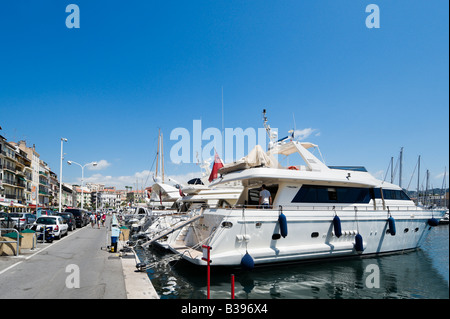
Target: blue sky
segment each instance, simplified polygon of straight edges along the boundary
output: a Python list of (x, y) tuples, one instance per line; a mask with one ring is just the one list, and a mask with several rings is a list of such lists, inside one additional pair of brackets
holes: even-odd
[[(385, 175), (391, 156), (397, 158), (400, 148), (404, 147), (404, 187), (409, 182), (418, 155), (422, 155), (422, 169), (430, 169), (433, 187), (441, 187), (444, 169), (449, 164), (449, 3), (445, 0), (365, 0), (272, 1), (268, 0), (210, 1), (130, 1), (100, 0), (42, 1), (3, 0), (0, 10), (0, 133), (10, 141), (25, 139), (29, 145), (35, 144), (42, 157), (57, 174), (59, 170), (60, 137), (70, 140), (64, 145), (65, 159), (83, 163), (104, 160), (97, 171), (85, 170), (86, 180), (122, 187), (131, 183), (150, 183), (148, 171), (153, 169), (159, 127), (164, 135), (166, 174), (182, 178), (200, 170), (195, 164), (170, 164), (169, 151), (176, 141), (168, 139), (172, 130), (180, 126), (192, 132), (193, 120), (201, 119), (203, 128), (222, 127), (222, 87), (224, 94), (224, 127), (262, 128), (261, 111), (267, 109), (270, 124), (279, 129), (281, 135), (294, 127), (299, 130), (309, 129), (308, 141), (318, 144), (328, 165), (362, 165), (378, 177)], [(368, 29), (365, 24), (367, 4), (376, 3), (380, 9), (380, 29)], [(65, 8), (72, 2), (80, 7), (80, 29), (67, 29)], [(74, 183), (80, 180), (80, 168), (64, 165), (64, 181)]]

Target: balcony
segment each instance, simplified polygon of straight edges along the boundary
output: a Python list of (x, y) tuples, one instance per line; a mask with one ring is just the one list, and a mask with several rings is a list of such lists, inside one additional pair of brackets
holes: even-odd
[(3, 184), (9, 185), (12, 186), (16, 186), (16, 182), (13, 180), (5, 178), (3, 178)]
[(46, 191), (43, 191), (39, 190), (39, 195), (42, 195), (48, 197), (49, 195), (50, 194)]
[(14, 153), (12, 154), (8, 152), (7, 154), (6, 152), (3, 154), (14, 161), (16, 161), (16, 158)]
[(15, 173), (16, 170), (14, 165), (12, 165), (7, 162), (6, 161), (3, 165), (3, 169), (5, 169), (11, 171), (13, 173)]
[(16, 182), (16, 186), (23, 188), (27, 187), (26, 186), (25, 182), (21, 180), (19, 180)]
[(48, 173), (47, 173), (43, 171), (39, 171), (39, 174), (44, 176), (48, 177)]
[(25, 172), (24, 172), (20, 170), (18, 170), (16, 169), (15, 173), (16, 175), (25, 176)]

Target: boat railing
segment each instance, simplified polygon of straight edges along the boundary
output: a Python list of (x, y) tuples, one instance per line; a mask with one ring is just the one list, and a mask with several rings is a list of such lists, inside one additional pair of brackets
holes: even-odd
[[(439, 209), (429, 208), (414, 206), (405, 206), (397, 205), (393, 206), (389, 205), (384, 210), (383, 207), (377, 207), (375, 210), (372, 205), (364, 206), (353, 205), (351, 206), (338, 206), (322, 205), (305, 206), (295, 205), (282, 205), (282, 210), (313, 211), (356, 211), (383, 211), (387, 212), (392, 211), (439, 211)], [(269, 211), (279, 211), (281, 206), (272, 206), (274, 205), (264, 207), (257, 205), (237, 205), (232, 207), (226, 207), (226, 209), (234, 210), (251, 209), (257, 209)]]

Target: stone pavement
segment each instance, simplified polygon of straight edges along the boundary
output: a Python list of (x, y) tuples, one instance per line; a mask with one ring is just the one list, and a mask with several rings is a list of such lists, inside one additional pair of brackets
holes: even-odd
[(71, 232), (60, 240), (54, 240), (52, 244), (38, 243), (37, 248), (33, 250), (22, 250), (20, 256), (0, 256), (0, 299), (141, 299), (157, 299), (158, 297), (146, 273), (135, 272), (135, 254), (129, 253), (122, 257), (118, 254), (107, 251), (106, 246), (110, 244), (110, 232), (107, 227), (93, 228), (89, 225)]

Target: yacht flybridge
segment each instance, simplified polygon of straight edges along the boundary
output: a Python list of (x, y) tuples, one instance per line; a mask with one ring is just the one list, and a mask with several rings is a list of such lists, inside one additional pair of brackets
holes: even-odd
[[(328, 167), (311, 152), (317, 145), (297, 141), (291, 138), (278, 141), (271, 140), (268, 151), (264, 152), (260, 146), (256, 146), (247, 156), (236, 162), (227, 164), (219, 170), (220, 177), (213, 182), (211, 186), (238, 181), (242, 184), (243, 190), (235, 204), (227, 207), (201, 209), (201, 216), (186, 227), (170, 245), (171, 250), (194, 264), (205, 265), (203, 247), (210, 247), (211, 266), (242, 266), (247, 269), (262, 264), (388, 253), (418, 248), (441, 217), (442, 212), (418, 207), (399, 186), (376, 179), (362, 167)], [(276, 158), (295, 155), (303, 158), (304, 165), (281, 166)], [(262, 184), (271, 193), (272, 205), (268, 207), (261, 207), (259, 201)], [(266, 127), (271, 138), (270, 127)]]

